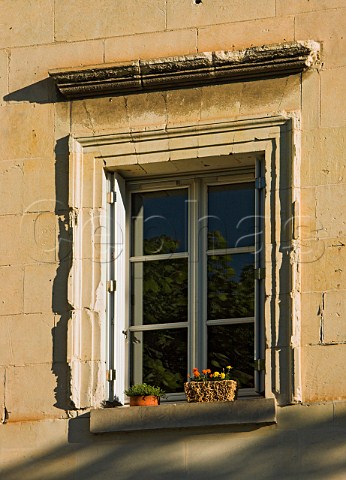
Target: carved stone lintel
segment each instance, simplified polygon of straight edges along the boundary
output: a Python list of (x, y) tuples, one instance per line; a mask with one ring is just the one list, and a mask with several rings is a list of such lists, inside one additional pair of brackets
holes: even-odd
[(76, 69), (62, 69), (50, 71), (49, 75), (55, 80), (58, 90), (67, 98), (81, 98), (109, 94), (126, 94), (157, 90), (208, 85), (209, 84), (234, 82), (299, 73), (318, 62), (319, 52), (319, 43), (310, 42), (297, 42), (248, 48), (240, 51), (223, 51), (148, 60), (142, 60), (121, 64), (106, 64)]

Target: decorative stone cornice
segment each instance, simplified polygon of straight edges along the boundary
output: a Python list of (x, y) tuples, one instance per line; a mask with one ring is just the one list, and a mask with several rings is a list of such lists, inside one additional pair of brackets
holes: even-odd
[(62, 69), (50, 71), (49, 75), (53, 78), (59, 91), (66, 97), (71, 99), (102, 95), (140, 93), (138, 92), (180, 88), (241, 81), (299, 73), (318, 62), (319, 52), (319, 43), (310, 42), (296, 42), (256, 47), (238, 51), (222, 51), (138, 61), (120, 64), (105, 64), (73, 69)]

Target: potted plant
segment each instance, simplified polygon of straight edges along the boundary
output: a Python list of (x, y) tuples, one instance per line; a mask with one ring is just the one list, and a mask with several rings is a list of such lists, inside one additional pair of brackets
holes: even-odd
[(160, 397), (164, 397), (165, 393), (160, 387), (154, 386), (149, 385), (145, 383), (140, 384), (136, 384), (125, 390), (125, 394), (130, 398), (130, 406), (158, 406), (160, 403)]
[(232, 380), (230, 372), (232, 368), (231, 366), (227, 366), (222, 372), (215, 371), (213, 374), (210, 369), (202, 370), (201, 374), (197, 368), (193, 368), (193, 377), (188, 376), (189, 381), (184, 384), (184, 389), (188, 402), (203, 402), (226, 401), (234, 401), (236, 397), (238, 385), (236, 380)]

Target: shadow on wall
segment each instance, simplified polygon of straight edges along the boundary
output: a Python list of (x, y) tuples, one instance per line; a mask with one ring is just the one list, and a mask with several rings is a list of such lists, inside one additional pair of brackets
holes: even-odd
[[(70, 368), (67, 362), (67, 334), (68, 322), (71, 315), (71, 307), (68, 302), (67, 293), (67, 285), (69, 272), (72, 264), (72, 229), (69, 222), (70, 212), (68, 201), (69, 193), (69, 136), (57, 140), (55, 148), (55, 190), (56, 194), (55, 205), (55, 214), (58, 220), (58, 243), (56, 260), (58, 264), (52, 292), (52, 310), (59, 319), (52, 330), (53, 353), (52, 364), (52, 372), (57, 376), (57, 385), (55, 391), (56, 402), (54, 406), (63, 410), (75, 408), (70, 399)], [(40, 104), (66, 102), (66, 99), (57, 90), (53, 79), (47, 78), (13, 92), (3, 97), (6, 102), (27, 102)]]
[(9, 102), (26, 102), (42, 104), (53, 103), (60, 101), (67, 101), (62, 95), (60, 95), (55, 86), (55, 84), (52, 78), (47, 78), (12, 92), (8, 94), (3, 97), (4, 101)]
[[(68, 443), (51, 449), (42, 450), (41, 455), (25, 446), (25, 460), (17, 459), (0, 470), (1, 478), (8, 480), (26, 479), (31, 480), (47, 479), (52, 480), (97, 480), (101, 479), (136, 480), (140, 478), (144, 480), (206, 480), (293, 479), (309, 479), (318, 480), (346, 478), (346, 446), (345, 442), (346, 412), (333, 421), (307, 423), (294, 429), (287, 420), (282, 430), (276, 425), (256, 429), (244, 426), (236, 428), (222, 427), (207, 430), (203, 429), (154, 431), (131, 433), (92, 435), (89, 431), (89, 419), (87, 415), (69, 421), (69, 432)], [(44, 438), (41, 445), (45, 445)]]
[(70, 215), (68, 202), (69, 190), (68, 191), (69, 178), (68, 136), (57, 140), (55, 151), (55, 182), (56, 198), (55, 211), (58, 221), (58, 265), (53, 285), (52, 298), (52, 309), (55, 315), (60, 317), (52, 331), (53, 353), (53, 359), (52, 370), (57, 378), (57, 386), (55, 390), (55, 394), (56, 400), (55, 407), (65, 410), (73, 408), (70, 398), (70, 368), (67, 362), (67, 332), (68, 324), (71, 314), (71, 307), (68, 301), (67, 285), (69, 272), (72, 264), (72, 230), (69, 219)]

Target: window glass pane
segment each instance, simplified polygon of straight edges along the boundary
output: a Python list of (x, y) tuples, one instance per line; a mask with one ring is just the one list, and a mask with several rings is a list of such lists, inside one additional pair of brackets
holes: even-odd
[(245, 323), (247, 324), (208, 326), (208, 366), (214, 370), (221, 369), (230, 364), (233, 368), (231, 372), (234, 378), (238, 380), (240, 388), (254, 388), (254, 323)]
[(254, 183), (247, 183), (243, 184), (215, 186), (208, 187), (208, 249), (216, 249), (236, 247), (250, 246), (255, 244), (254, 230), (255, 218), (255, 206)]
[(232, 255), (216, 255), (208, 256), (207, 273), (207, 286), (208, 290), (207, 299), (207, 310), (208, 320), (213, 320), (231, 318), (250, 317), (254, 315), (254, 254), (234, 254)]
[(132, 273), (132, 325), (183, 322), (188, 320), (188, 258), (141, 262), (132, 263), (131, 267)]
[(179, 189), (175, 190), (165, 190), (156, 192), (138, 193), (132, 195), (132, 256), (163, 254), (174, 252), (182, 252), (187, 250), (187, 205), (188, 193), (187, 189)]
[(159, 386), (168, 393), (183, 392), (183, 384), (186, 380), (187, 364), (187, 329), (173, 329), (139, 332), (131, 332), (131, 353), (132, 361), (131, 384), (141, 382), (142, 381), (151, 385)]

